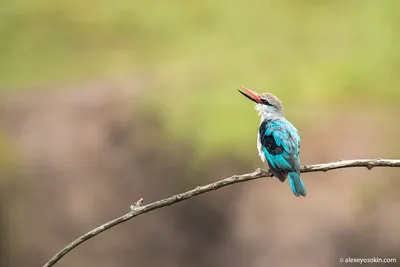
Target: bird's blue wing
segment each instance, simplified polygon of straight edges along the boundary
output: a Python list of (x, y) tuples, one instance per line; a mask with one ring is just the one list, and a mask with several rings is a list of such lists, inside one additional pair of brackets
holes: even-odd
[(262, 148), (269, 165), (275, 176), (282, 180), (286, 178), (288, 172), (300, 169), (299, 153), (300, 143), (300, 137), (296, 128), (291, 123), (284, 119), (280, 120), (270, 121), (266, 121), (261, 124), (259, 131)]

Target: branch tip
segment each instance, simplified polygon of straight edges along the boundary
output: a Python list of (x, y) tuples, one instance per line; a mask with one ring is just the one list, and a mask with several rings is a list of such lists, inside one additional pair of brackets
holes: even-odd
[(140, 207), (143, 202), (143, 198), (140, 198), (137, 202), (130, 206), (131, 211), (135, 211)]

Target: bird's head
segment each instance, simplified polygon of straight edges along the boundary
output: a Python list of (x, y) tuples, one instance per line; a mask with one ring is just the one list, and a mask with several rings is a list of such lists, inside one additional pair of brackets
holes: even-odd
[(245, 92), (238, 90), (241, 94), (248, 98), (256, 103), (255, 109), (259, 112), (263, 119), (274, 120), (278, 119), (282, 117), (284, 112), (282, 102), (274, 95), (269, 93), (265, 93), (259, 94), (245, 87), (241, 86), (241, 87)]

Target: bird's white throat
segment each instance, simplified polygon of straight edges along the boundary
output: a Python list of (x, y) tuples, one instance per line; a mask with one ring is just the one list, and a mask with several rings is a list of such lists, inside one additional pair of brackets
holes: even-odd
[(266, 105), (260, 104), (256, 104), (255, 107), (256, 111), (258, 111), (258, 115), (261, 116), (261, 122), (263, 122), (265, 120), (271, 121), (273, 120), (277, 120), (283, 118), (283, 114), (280, 112), (276, 111), (276, 109), (272, 107)]

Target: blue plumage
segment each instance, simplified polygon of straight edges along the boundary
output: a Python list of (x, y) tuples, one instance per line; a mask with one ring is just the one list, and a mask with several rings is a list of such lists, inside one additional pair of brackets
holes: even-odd
[(242, 94), (257, 103), (256, 108), (261, 116), (261, 121), (258, 134), (257, 145), (261, 159), (268, 164), (271, 171), (276, 178), (283, 182), (288, 178), (293, 194), (298, 197), (307, 195), (306, 189), (300, 175), (300, 137), (296, 128), (288, 121), (283, 117), (283, 106), (279, 99), (274, 95), (266, 93), (260, 95), (246, 88), (242, 87), (251, 95)]
[(299, 171), (288, 172), (288, 177), (291, 187), (293, 194), (298, 197), (301, 196), (306, 196), (307, 194), (307, 192), (304, 184), (298, 172)]
[(260, 124), (259, 131), (259, 145), (262, 149), (262, 152), (269, 166), (271, 171), (280, 181), (284, 182), (288, 176), (288, 178), (294, 195), (299, 196), (306, 196), (306, 190), (299, 174), (300, 166), (299, 150), (300, 146), (300, 141), (301, 139), (296, 128), (288, 121), (284, 117), (276, 120), (265, 120)]

